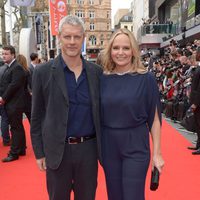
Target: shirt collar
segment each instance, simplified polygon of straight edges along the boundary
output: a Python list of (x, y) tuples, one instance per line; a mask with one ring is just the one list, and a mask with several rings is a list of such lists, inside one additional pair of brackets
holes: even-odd
[(9, 68), (15, 60), (14, 58), (8, 65)]
[[(64, 60), (61, 54), (60, 59), (61, 57), (61, 61), (63, 68), (69, 70), (67, 71), (71, 71), (67, 65), (64, 61)], [(86, 66), (85, 68), (85, 63), (83, 58), (81, 55), (82, 64), (82, 68), (85, 72)]]

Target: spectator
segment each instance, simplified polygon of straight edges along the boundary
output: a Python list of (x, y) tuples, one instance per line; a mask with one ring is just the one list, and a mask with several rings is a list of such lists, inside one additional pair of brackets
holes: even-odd
[(26, 57), (21, 54), (19, 54), (16, 58), (17, 62), (22, 66), (26, 75), (26, 79), (24, 91), (25, 92), (24, 101), (25, 101), (24, 108), (24, 112), (27, 117), (29, 121), (30, 124), (31, 116), (31, 97), (32, 93), (31, 88), (31, 77), (30, 70), (28, 66)]
[(194, 74), (192, 79), (191, 92), (190, 101), (191, 103), (191, 107), (194, 113), (195, 118), (197, 127), (197, 142), (195, 147), (188, 147), (188, 149), (195, 150), (197, 150), (191, 153), (194, 155), (200, 155), (200, 46), (197, 50), (196, 58), (197, 62), (197, 67)]
[[(1, 123), (1, 132), (3, 141), (3, 145), (6, 146), (10, 146), (10, 137), (9, 128), (8, 117), (6, 111), (4, 107), (4, 105), (0, 105), (0, 109)], [(0, 81), (1, 83), (1, 79), (7, 67), (6, 64), (5, 65), (3, 61), (1, 61), (0, 66)]]
[(36, 53), (31, 53), (30, 56), (31, 63), (29, 67), (30, 75), (31, 73), (31, 83), (30, 88), (32, 88), (32, 77), (34, 69), (35, 68), (38, 63), (39, 65), (39, 61), (38, 54)]
[(9, 65), (8, 66), (8, 67), (3, 75), (1, 79), (0, 86), (0, 105), (5, 105), (5, 108), (7, 113), (10, 126), (10, 129), (12, 134), (11, 143), (11, 147), (7, 157), (3, 159), (2, 158), (2, 162), (10, 162), (18, 159), (20, 155), (21, 156), (24, 156), (26, 153), (26, 142), (25, 133), (22, 121), (23, 117), (24, 97), (24, 89), (25, 85), (26, 77), (25, 73), (22, 67), (17, 62), (15, 58), (15, 48), (12, 46), (5, 46), (2, 53), (4, 62)]

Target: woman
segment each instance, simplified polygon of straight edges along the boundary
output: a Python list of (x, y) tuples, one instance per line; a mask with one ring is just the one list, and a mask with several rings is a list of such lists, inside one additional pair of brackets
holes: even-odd
[(17, 55), (16, 59), (18, 63), (22, 66), (25, 72), (26, 76), (25, 90), (25, 105), (24, 112), (27, 117), (29, 121), (30, 124), (31, 116), (31, 78), (30, 71), (28, 66), (26, 57), (24, 55), (20, 54), (18, 55)]
[(153, 143), (153, 150), (152, 169), (155, 165), (161, 173), (164, 162), (161, 153), (160, 141), (161, 137), (161, 120), (159, 94), (156, 81), (154, 77), (142, 64), (140, 60), (140, 55), (136, 41), (133, 36), (133, 34), (126, 29), (118, 29), (112, 36), (108, 45), (107, 49), (105, 49), (103, 59), (104, 73), (101, 78), (101, 95), (102, 117), (102, 145), (103, 167), (105, 172), (108, 196), (108, 200), (145, 200), (144, 193), (145, 181), (150, 159), (149, 132), (151, 132)]

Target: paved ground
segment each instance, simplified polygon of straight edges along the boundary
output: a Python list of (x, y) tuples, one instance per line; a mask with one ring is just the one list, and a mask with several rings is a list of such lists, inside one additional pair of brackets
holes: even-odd
[(166, 118), (163, 114), (163, 118), (172, 126), (182, 135), (188, 140), (192, 143), (195, 141), (196, 141), (197, 135), (196, 137), (196, 133), (195, 133), (188, 131), (182, 126), (181, 125), (179, 121), (175, 123), (171, 120), (172, 119)]

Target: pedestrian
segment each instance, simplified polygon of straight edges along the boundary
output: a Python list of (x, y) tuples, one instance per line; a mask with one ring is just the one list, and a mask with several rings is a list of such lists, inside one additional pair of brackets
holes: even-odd
[[(6, 111), (4, 107), (4, 105), (0, 105), (0, 109), (1, 123), (0, 122), (1, 126), (1, 131), (3, 143), (3, 146), (10, 146), (10, 135), (9, 128), (8, 117)], [(2, 74), (3, 76), (5, 69), (6, 71), (7, 66), (3, 61), (1, 62), (0, 63), (0, 81), (1, 83)]]
[(4, 47), (2, 53), (3, 61), (7, 64), (7, 68), (2, 76), (0, 84), (0, 105), (4, 105), (6, 111), (8, 116), (8, 121), (10, 126), (11, 136), (11, 145), (10, 150), (6, 158), (2, 159), (2, 162), (10, 162), (16, 160), (21, 156), (26, 155), (26, 142), (25, 133), (23, 125), (23, 118), (24, 96), (24, 91), (25, 81), (26, 77), (22, 66), (18, 64), (16, 60), (15, 49), (13, 46), (9, 45)]
[(95, 64), (87, 61), (81, 56), (81, 49), (85, 36), (84, 25), (81, 19), (75, 16), (65, 16), (60, 22), (58, 38), (61, 49), (61, 53), (54, 59), (46, 63), (37, 66), (34, 70), (33, 77), (32, 98), (31, 133), (32, 144), (39, 169), (46, 171), (47, 187), (50, 200), (69, 200), (72, 188), (74, 192), (74, 199), (79, 200), (94, 200), (97, 183), (98, 158), (97, 149), (99, 150), (99, 155), (101, 155), (100, 150), (100, 134), (99, 99), (99, 77), (102, 72), (101, 68)]
[(30, 87), (32, 90), (32, 80), (33, 72), (35, 68), (39, 63), (39, 60), (38, 53), (34, 53), (34, 52), (30, 54), (30, 58), (31, 62), (29, 68), (31, 78), (31, 82), (29, 83), (31, 83)]
[(194, 155), (200, 155), (200, 47), (197, 48), (196, 56), (196, 60), (197, 64), (194, 74), (192, 78), (191, 89), (190, 99), (191, 107), (194, 113), (195, 123), (196, 121), (196, 125), (197, 131), (196, 129), (197, 135), (197, 142), (195, 147), (189, 147), (187, 148), (191, 150), (195, 150), (195, 151), (191, 153)]
[(17, 61), (22, 67), (23, 68), (26, 75), (26, 79), (24, 89), (24, 112), (25, 114), (28, 119), (28, 120), (30, 124), (31, 118), (31, 101), (32, 95), (31, 86), (32, 88), (31, 80), (32, 82), (31, 78), (31, 74), (30, 70), (28, 66), (27, 60), (25, 56), (21, 54), (17, 55), (16, 59)]
[(161, 151), (161, 115), (160, 108), (159, 93), (156, 81), (154, 75), (145, 68), (141, 62), (137, 43), (132, 33), (126, 29), (119, 29), (113, 34), (107, 47), (104, 52), (103, 61), (104, 72), (101, 78), (100, 84), (101, 92), (102, 133), (102, 160), (105, 173), (108, 197), (109, 200), (128, 200), (132, 199), (141, 200), (145, 199), (144, 194), (146, 174), (149, 166), (150, 158), (149, 131), (153, 140), (152, 170), (155, 166), (161, 173), (164, 163)]

